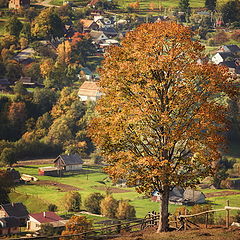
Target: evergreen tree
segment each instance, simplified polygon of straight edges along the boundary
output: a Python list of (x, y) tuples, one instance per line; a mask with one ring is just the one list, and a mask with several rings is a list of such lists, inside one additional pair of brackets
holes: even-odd
[(212, 11), (215, 10), (216, 6), (216, 0), (205, 0), (205, 7), (210, 10)]
[(226, 3), (222, 8), (222, 10), (221, 10), (224, 23), (228, 23), (239, 22), (240, 20), (240, 1), (238, 0), (234, 0)]
[(6, 30), (10, 35), (15, 35), (13, 36), (19, 37), (19, 35), (23, 27), (23, 24), (18, 19), (16, 16), (12, 16), (14, 17), (11, 17), (5, 26)]
[(191, 14), (191, 10), (189, 0), (180, 0), (179, 5), (179, 7), (180, 11), (184, 12), (185, 16), (185, 21), (189, 21), (189, 18)]

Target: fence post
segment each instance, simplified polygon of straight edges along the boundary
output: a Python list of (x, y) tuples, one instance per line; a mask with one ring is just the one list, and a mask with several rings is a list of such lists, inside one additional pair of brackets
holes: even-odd
[[(184, 230), (187, 230), (187, 218), (185, 216), (184, 221)], [(184, 214), (185, 215), (187, 215), (187, 209), (185, 207)]]
[(208, 213), (206, 213), (205, 228), (206, 227), (207, 229), (208, 223)]
[[(230, 216), (229, 211), (231, 210), (227, 209), (226, 210), (226, 227), (229, 228), (230, 222)], [(229, 200), (226, 201), (226, 206), (229, 206)]]

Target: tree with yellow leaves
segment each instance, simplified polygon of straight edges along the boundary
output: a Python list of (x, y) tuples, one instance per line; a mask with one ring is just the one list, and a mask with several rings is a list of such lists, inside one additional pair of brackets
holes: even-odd
[(226, 95), (233, 97), (236, 92), (233, 80), (227, 70), (223, 67), (208, 63), (198, 64), (197, 60), (202, 58), (204, 47), (198, 42), (192, 40), (192, 33), (189, 28), (173, 22), (163, 22), (141, 25), (135, 30), (128, 33), (120, 46), (111, 47), (106, 54), (100, 72), (101, 76), (100, 85), (103, 94), (96, 107), (96, 114), (89, 127), (89, 133), (101, 152), (108, 164), (106, 170), (114, 180), (125, 178), (130, 185), (135, 185), (138, 192), (147, 192), (158, 191), (161, 195), (159, 231), (167, 231), (169, 227), (168, 222), (168, 211), (169, 193), (174, 186), (193, 186), (213, 172), (214, 162), (220, 158), (224, 145), (224, 137), (222, 133), (226, 130), (227, 114), (227, 106), (220, 103), (219, 96)]

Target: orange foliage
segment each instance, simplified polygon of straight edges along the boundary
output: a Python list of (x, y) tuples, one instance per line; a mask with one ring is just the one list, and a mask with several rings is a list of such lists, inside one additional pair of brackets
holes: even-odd
[(217, 98), (220, 94), (232, 97), (236, 94), (233, 80), (227, 70), (220, 66), (206, 63), (200, 66), (196, 61), (203, 56), (204, 47), (198, 42), (192, 40), (192, 32), (188, 28), (173, 22), (161, 22), (152, 24), (144, 24), (128, 34), (119, 46), (111, 47), (107, 53), (100, 72), (101, 76), (100, 87), (104, 94), (98, 102), (96, 109), (97, 113), (90, 123), (89, 132), (97, 146), (101, 149), (104, 156), (109, 165), (106, 169), (113, 179), (123, 178), (127, 179), (129, 184), (136, 185), (139, 192), (150, 192), (157, 189), (162, 195), (162, 221), (161, 230), (166, 231), (168, 226), (167, 222), (168, 214), (168, 195), (171, 187), (178, 185), (185, 187), (194, 185), (201, 179), (212, 173), (214, 161), (219, 159), (224, 146), (224, 138), (222, 132), (226, 131), (227, 115), (227, 106), (220, 104)]

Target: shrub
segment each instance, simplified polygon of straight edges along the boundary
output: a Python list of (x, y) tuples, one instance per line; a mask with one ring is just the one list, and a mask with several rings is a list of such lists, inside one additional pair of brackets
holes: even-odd
[(55, 234), (55, 231), (53, 225), (49, 223), (46, 223), (41, 225), (41, 229), (39, 230), (39, 234), (45, 236), (51, 236)]
[(135, 217), (136, 216), (136, 212), (134, 207), (130, 205), (128, 201), (120, 200), (118, 206), (116, 216), (119, 219), (130, 219)]
[(75, 192), (71, 191), (73, 192), (68, 192), (64, 197), (64, 201), (65, 207), (67, 211), (71, 211), (76, 212), (80, 210), (81, 204), (81, 195), (77, 192)]
[(57, 210), (57, 206), (54, 204), (49, 204), (48, 206), (48, 210), (54, 212), (58, 211)]
[(116, 211), (118, 207), (118, 201), (115, 199), (114, 199), (112, 195), (107, 195), (101, 202), (100, 206), (101, 210), (101, 214), (107, 217), (114, 218), (116, 217)]
[[(209, 204), (207, 204), (202, 205), (197, 205), (193, 206), (191, 210), (191, 214), (194, 214), (210, 210), (212, 210), (212, 206)], [(201, 215), (197, 216), (196, 216), (192, 218), (192, 221), (196, 223), (205, 223), (206, 219), (206, 214)], [(214, 213), (212, 212), (213, 213), (208, 213), (208, 222), (209, 224), (213, 224), (214, 222)]]
[[(84, 216), (72, 216), (68, 222), (66, 224), (65, 229), (62, 233), (61, 235), (63, 236), (72, 234), (76, 234), (88, 231), (92, 229), (92, 222), (89, 220)], [(85, 236), (78, 236), (74, 237), (71, 237), (72, 240), (77, 239), (81, 239)], [(68, 239), (70, 238), (60, 238), (60, 240), (63, 240)]]
[(102, 194), (98, 193), (94, 193), (90, 194), (85, 200), (84, 203), (86, 210), (92, 213), (98, 214), (102, 213), (101, 212), (100, 204), (101, 202), (104, 198), (104, 196)]

